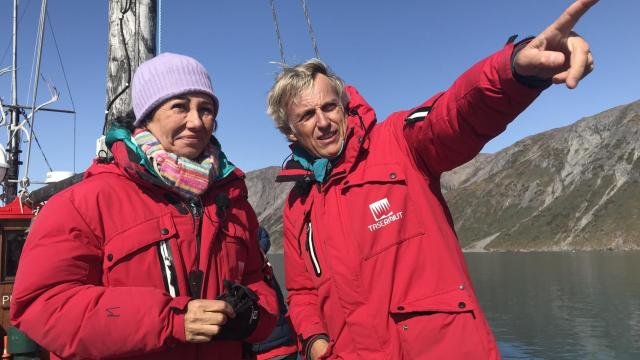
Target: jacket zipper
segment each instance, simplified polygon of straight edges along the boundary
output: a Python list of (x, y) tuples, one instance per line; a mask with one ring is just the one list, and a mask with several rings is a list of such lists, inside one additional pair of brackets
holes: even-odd
[(307, 227), (307, 244), (306, 248), (309, 253), (312, 265), (314, 269), (314, 272), (317, 277), (321, 277), (321, 268), (317, 257), (316, 250), (314, 245), (313, 236), (312, 226), (311, 222), (308, 222)]
[(194, 298), (198, 299), (201, 298), (204, 273), (199, 269), (200, 263), (201, 237), (203, 218), (203, 206), (197, 201), (192, 199), (188, 203), (189, 210), (192, 216), (194, 229), (196, 233), (196, 251), (195, 268), (189, 271), (189, 283), (190, 295)]
[(158, 245), (158, 254), (160, 259), (161, 271), (163, 273), (163, 277), (165, 288), (171, 297), (179, 296), (179, 289), (177, 285), (177, 277), (176, 273), (173, 259), (169, 243), (169, 240), (161, 240)]

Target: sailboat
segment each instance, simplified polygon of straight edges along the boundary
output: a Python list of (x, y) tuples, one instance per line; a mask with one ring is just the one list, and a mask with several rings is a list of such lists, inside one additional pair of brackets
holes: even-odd
[[(30, 225), (38, 210), (57, 188), (80, 179), (71, 172), (50, 171), (47, 175), (47, 179), (42, 181), (29, 179), (29, 170), (32, 140), (38, 141), (33, 130), (37, 113), (44, 112), (74, 113), (73, 110), (56, 109), (51, 107), (59, 98), (59, 94), (55, 87), (47, 82), (51, 97), (43, 103), (37, 104), (39, 85), (47, 5), (47, 1), (43, 0), (41, 4), (36, 53), (33, 92), (30, 105), (19, 104), (17, 93), (18, 62), (17, 64), (18, 0), (13, 0), (12, 66), (0, 70), (0, 76), (11, 74), (11, 103), (3, 103), (4, 99), (0, 97), (0, 126), (7, 127), (7, 141), (6, 149), (0, 146), (0, 180), (3, 190), (0, 200), (5, 205), (0, 207), (0, 338), (5, 337), (2, 346), (2, 358), (12, 358), (8, 351), (11, 347), (23, 358), (48, 358), (48, 354), (41, 353), (37, 346), (16, 329), (11, 327), (9, 319), (9, 309), (14, 281), (22, 248)], [(45, 187), (29, 193), (29, 186), (33, 184), (56, 184), (51, 187)], [(26, 159), (20, 160), (26, 142)], [(25, 173), (19, 175), (20, 169)], [(67, 181), (60, 181), (70, 177)]]
[[(47, 16), (47, 0), (41, 0), (40, 17), (36, 47), (35, 64), (30, 105), (21, 105), (17, 97), (18, 73), (18, 12), (19, 0), (13, 0), (12, 66), (0, 69), (0, 76), (11, 76), (11, 97), (8, 103), (0, 96), (0, 126), (7, 126), (7, 148), (0, 146), (0, 184), (2, 188), (0, 212), (0, 341), (0, 351), (3, 359), (15, 356), (25, 359), (49, 359), (48, 352), (40, 349), (23, 334), (10, 325), (9, 310), (13, 286), (22, 249), (31, 223), (39, 210), (51, 196), (81, 180), (84, 175), (66, 171), (52, 171), (50, 166), (45, 180), (40, 181), (29, 179), (32, 140), (38, 141), (33, 131), (36, 116), (42, 112), (54, 112), (74, 114), (74, 110), (57, 109), (52, 106), (59, 98), (58, 90), (45, 80), (50, 97), (42, 103), (37, 104), (45, 27)], [(125, 95), (133, 72), (141, 62), (155, 55), (155, 43), (148, 40), (155, 37), (155, 17), (158, 0), (109, 0), (109, 68), (107, 78), (107, 98), (103, 133), (107, 131), (112, 119), (126, 112), (131, 106), (129, 97)], [(98, 139), (95, 156), (103, 156), (105, 150), (103, 140)], [(28, 188), (34, 184), (44, 186), (32, 191)], [(26, 159), (19, 157), (26, 152)]]
[[(6, 125), (9, 131), (6, 151), (0, 146), (0, 181), (4, 192), (0, 198), (4, 206), (0, 206), (0, 339), (8, 337), (11, 350), (11, 338), (24, 339), (11, 325), (9, 319), (9, 308), (14, 281), (18, 266), (20, 254), (31, 222), (48, 199), (56, 193), (80, 181), (83, 175), (69, 172), (49, 172), (45, 181), (32, 181), (26, 176), (19, 177), (19, 169), (28, 173), (30, 147), (27, 152), (26, 166), (20, 167), (21, 146), (24, 139), (30, 146), (33, 134), (34, 117), (41, 112), (74, 113), (74, 110), (64, 110), (51, 107), (58, 99), (59, 93), (50, 83), (46, 84), (51, 97), (43, 103), (36, 103), (39, 82), (47, 4), (47, 0), (41, 0), (41, 9), (34, 81), (33, 88), (34, 93), (30, 100), (30, 105), (19, 105), (17, 94), (17, 48), (18, 0), (13, 0), (13, 62), (11, 67), (0, 70), (0, 76), (12, 75), (12, 94), (10, 104), (4, 104), (0, 98), (1, 125)], [(103, 134), (107, 131), (113, 119), (126, 113), (131, 107), (130, 97), (126, 95), (132, 75), (138, 65), (156, 55), (156, 23), (161, 4), (159, 0), (109, 0), (109, 42), (106, 107)], [(271, 4), (283, 64), (284, 54), (278, 28), (273, 0)], [(103, 141), (97, 140), (96, 157), (106, 152)], [(47, 186), (28, 192), (29, 185), (43, 183)], [(30, 358), (48, 358), (48, 353), (44, 351)], [(6, 347), (0, 342), (1, 352), (8, 356)], [(318, 54), (314, 36), (312, 36), (317, 58)], [(310, 22), (307, 18), (311, 35)]]

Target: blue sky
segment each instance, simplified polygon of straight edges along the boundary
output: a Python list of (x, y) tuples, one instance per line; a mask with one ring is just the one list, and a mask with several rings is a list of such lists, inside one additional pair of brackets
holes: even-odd
[[(348, 83), (355, 85), (376, 110), (381, 120), (394, 111), (413, 107), (436, 92), (447, 88), (460, 73), (477, 61), (500, 49), (510, 34), (535, 35), (552, 22), (573, 1), (565, 0), (497, 0), (421, 1), (307, 0), (321, 56)], [(265, 113), (265, 98), (279, 67), (269, 62), (280, 60), (269, 0), (204, 1), (164, 1), (162, 5), (161, 50), (186, 54), (199, 59), (210, 72), (216, 92), (221, 102), (218, 136), (229, 158), (246, 171), (280, 164), (288, 154), (287, 144)], [(576, 90), (570, 91), (563, 86), (556, 86), (548, 90), (501, 135), (486, 146), (483, 152), (495, 152), (524, 137), (568, 124), (612, 107), (640, 99), (640, 49), (639, 0), (601, 0), (581, 21), (575, 29), (591, 43), (597, 69)], [(69, 89), (77, 112), (75, 170), (79, 172), (88, 166), (95, 153), (95, 141), (101, 132), (104, 118), (107, 48), (107, 1), (67, 1), (49, 1), (49, 14), (69, 82), (66, 86), (50, 30), (46, 34), (42, 73), (55, 84), (62, 94), (56, 108), (72, 108)], [(73, 170), (73, 116), (40, 112), (36, 117), (35, 131), (54, 170)], [(287, 63), (295, 64), (314, 56), (300, 1), (275, 0)], [(19, 101), (31, 104), (28, 80), (32, 63), (40, 1), (21, 0), (20, 46)], [(10, 48), (12, 1), (2, 0), (0, 7), (0, 69), (11, 65)], [(34, 180), (43, 179), (46, 169), (38, 148), (33, 148), (30, 175)], [(10, 75), (0, 76), (0, 95), (5, 103), (10, 102)], [(41, 85), (39, 103), (48, 98), (46, 88)], [(0, 142), (6, 142), (5, 131), (0, 131)]]

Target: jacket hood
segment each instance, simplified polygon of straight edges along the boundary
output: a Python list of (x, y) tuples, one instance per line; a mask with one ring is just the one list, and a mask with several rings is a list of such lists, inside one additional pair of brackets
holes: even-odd
[[(353, 86), (346, 86), (345, 89), (349, 97), (349, 102), (345, 110), (345, 114), (347, 123), (347, 128), (344, 148), (341, 156), (333, 167), (342, 169), (348, 172), (354, 165), (360, 152), (367, 149), (369, 144), (369, 135), (378, 120), (373, 109)], [(282, 168), (276, 179), (277, 182), (299, 181), (312, 182), (316, 181), (312, 172), (306, 169), (296, 160), (292, 158)], [(293, 150), (296, 145), (295, 143), (289, 146)]]

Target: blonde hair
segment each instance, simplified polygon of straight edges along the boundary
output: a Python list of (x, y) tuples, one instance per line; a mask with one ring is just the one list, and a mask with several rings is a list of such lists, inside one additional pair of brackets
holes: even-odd
[(268, 106), (267, 111), (268, 115), (272, 117), (278, 129), (286, 136), (290, 135), (292, 131), (291, 127), (287, 119), (287, 109), (293, 100), (294, 100), (304, 91), (312, 87), (318, 74), (326, 76), (339, 97), (344, 108), (346, 109), (349, 99), (344, 89), (344, 82), (328, 68), (328, 66), (318, 59), (312, 59), (292, 67), (285, 67), (277, 77), (274, 84), (268, 94)]

